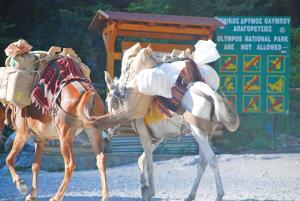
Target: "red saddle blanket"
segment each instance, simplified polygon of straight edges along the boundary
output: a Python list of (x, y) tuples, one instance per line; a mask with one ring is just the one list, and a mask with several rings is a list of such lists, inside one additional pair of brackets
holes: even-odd
[(49, 112), (52, 105), (54, 98), (58, 96), (64, 85), (72, 81), (80, 81), (87, 82), (92, 88), (92, 85), (89, 80), (85, 78), (81, 70), (79, 63), (69, 57), (63, 57), (57, 59), (50, 62), (43, 73), (39, 82), (35, 87), (33, 91), (31, 96), (33, 101), (38, 107), (42, 109), (43, 112)]
[(188, 85), (193, 82), (200, 81), (205, 82), (204, 78), (203, 77), (197, 67), (197, 65), (193, 60), (189, 59), (188, 59), (184, 61), (186, 65), (182, 70), (179, 75), (175, 85), (171, 90), (172, 90), (172, 98), (167, 98), (160, 96), (156, 96), (155, 102), (158, 106), (163, 114), (168, 117), (172, 117), (172, 116), (178, 109), (180, 105), (181, 101), (187, 90)]

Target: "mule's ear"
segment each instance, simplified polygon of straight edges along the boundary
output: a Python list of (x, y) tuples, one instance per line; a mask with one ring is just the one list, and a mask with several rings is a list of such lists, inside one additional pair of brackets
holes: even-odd
[(111, 79), (111, 77), (107, 71), (104, 71), (105, 77), (105, 81), (109, 90), (113, 90), (115, 87), (114, 81)]

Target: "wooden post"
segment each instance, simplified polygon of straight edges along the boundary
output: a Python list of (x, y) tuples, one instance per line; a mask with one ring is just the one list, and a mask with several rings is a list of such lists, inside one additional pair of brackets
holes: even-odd
[(105, 40), (105, 44), (107, 53), (107, 70), (111, 77), (114, 77), (114, 70), (115, 52), (115, 40), (116, 42), (118, 28), (116, 23), (113, 23), (105, 28), (103, 32)]

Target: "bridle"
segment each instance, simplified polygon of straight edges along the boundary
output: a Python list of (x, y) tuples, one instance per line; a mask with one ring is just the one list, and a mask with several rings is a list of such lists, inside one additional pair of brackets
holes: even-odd
[(113, 111), (112, 112), (113, 106), (113, 104), (118, 104), (119, 106), (124, 105), (125, 101), (125, 94), (123, 90), (120, 90), (120, 89), (119, 85), (117, 85), (112, 89), (111, 89), (108, 91), (106, 101), (108, 105), (109, 112), (112, 113)]

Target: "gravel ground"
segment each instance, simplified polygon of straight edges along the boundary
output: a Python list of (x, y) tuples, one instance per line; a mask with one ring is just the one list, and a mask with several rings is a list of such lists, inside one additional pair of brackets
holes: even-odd
[[(264, 155), (247, 154), (243, 155), (219, 155), (219, 166), (225, 192), (224, 201), (242, 200), (245, 201), (252, 200), (256, 201), (271, 200), (275, 201), (292, 200), (300, 200), (300, 154), (270, 154)], [(186, 156), (165, 161), (155, 162), (154, 167), (156, 194), (154, 201), (176, 201), (183, 200), (188, 194), (193, 184), (196, 173), (197, 163), (197, 156)], [(139, 185), (139, 171), (136, 163), (107, 169), (108, 180), (108, 184), (110, 192), (110, 201), (136, 201), (141, 200), (141, 195)], [(63, 201), (88, 201), (101, 200), (101, 191), (100, 180), (97, 169), (90, 171), (76, 171), (73, 176), (65, 197)], [(51, 172), (41, 171), (39, 185), (39, 200), (44, 201), (48, 200), (56, 192), (63, 177), (63, 173), (59, 172)], [(0, 201), (25, 200), (16, 190), (6, 169), (0, 170)], [(214, 178), (211, 170), (209, 167), (205, 173), (200, 184), (196, 200), (207, 201), (214, 200), (216, 196)], [(29, 183), (31, 182), (31, 171), (23, 171), (18, 173)]]

